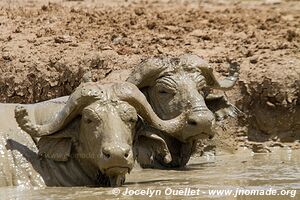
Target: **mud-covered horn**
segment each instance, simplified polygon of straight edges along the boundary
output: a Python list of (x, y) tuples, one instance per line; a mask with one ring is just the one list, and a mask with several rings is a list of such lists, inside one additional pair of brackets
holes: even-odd
[(215, 89), (224, 90), (228, 90), (232, 88), (235, 84), (238, 79), (239, 75), (239, 65), (236, 63), (230, 63), (229, 68), (229, 75), (222, 80), (220, 81), (218, 81), (213, 73), (213, 69), (209, 66), (205, 66), (200, 67), (201, 70), (206, 79), (208, 86), (210, 86)]
[(126, 81), (134, 84), (135, 85), (139, 88), (143, 88), (152, 85), (158, 77), (161, 72), (166, 69), (166, 67), (163, 61), (163, 59), (158, 57), (153, 57), (155, 58), (150, 58), (143, 61), (137, 66), (135, 67), (129, 76)]
[(185, 65), (192, 69), (199, 69), (205, 78), (208, 86), (214, 88), (214, 89), (227, 90), (231, 89), (235, 84), (238, 79), (239, 75), (239, 67), (238, 63), (230, 63), (229, 68), (229, 75), (222, 80), (218, 81), (216, 77), (213, 72), (213, 68), (206, 62), (198, 56), (193, 54), (185, 54), (180, 57), (180, 60), (181, 64)]
[(89, 104), (95, 101), (99, 98), (99, 90), (95, 90), (91, 84), (90, 85), (79, 87), (72, 93), (62, 110), (57, 113), (49, 123), (39, 125), (32, 122), (28, 116), (28, 112), (26, 108), (22, 106), (16, 106), (15, 111), (15, 117), (18, 124), (20, 128), (32, 136), (37, 137), (46, 136), (44, 135), (49, 135), (58, 131), (64, 127), (81, 112), (84, 107)]
[(117, 89), (119, 98), (122, 100), (127, 102), (134, 107), (144, 120), (150, 125), (162, 131), (164, 131), (168, 133), (173, 136), (175, 135), (172, 133), (175, 133), (182, 129), (185, 124), (186, 124), (188, 112), (189, 112), (189, 109), (185, 112), (181, 114), (177, 117), (173, 119), (167, 120), (163, 120), (158, 117), (155, 113), (143, 94), (136, 86), (130, 83), (124, 83), (120, 85), (118, 85), (119, 88)]

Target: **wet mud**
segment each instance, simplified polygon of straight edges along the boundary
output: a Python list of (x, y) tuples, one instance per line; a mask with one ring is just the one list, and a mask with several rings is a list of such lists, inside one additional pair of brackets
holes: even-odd
[[(12, 199), (43, 199), (45, 198), (52, 199), (142, 199), (206, 199), (245, 200), (256, 200), (263, 199), (270, 200), (293, 199), (299, 198), (300, 193), (300, 170), (297, 165), (300, 161), (299, 150), (293, 151), (289, 149), (275, 148), (273, 154), (254, 154), (248, 150), (241, 149), (235, 154), (230, 154), (215, 156), (207, 154), (202, 157), (196, 157), (191, 160), (186, 168), (179, 170), (164, 170), (142, 169), (135, 167), (132, 172), (127, 178), (125, 185), (114, 190), (114, 192), (119, 191), (120, 194), (113, 192), (113, 188), (70, 187), (66, 188), (56, 187), (37, 188), (15, 187), (0, 188), (0, 196), (4, 196)], [(235, 195), (234, 192), (241, 190), (252, 190), (267, 191), (271, 189), (279, 192), (283, 190), (289, 191), (289, 194), (283, 195), (266, 195), (262, 196), (256, 195)], [(230, 195), (210, 195), (208, 190), (225, 189), (235, 191)], [(130, 191), (140, 191), (145, 190), (145, 195), (131, 195)], [(187, 188), (201, 191), (196, 195), (191, 195)], [(182, 195), (178, 195), (180, 190), (187, 191)], [(150, 198), (151, 193), (146, 190), (155, 191)]]

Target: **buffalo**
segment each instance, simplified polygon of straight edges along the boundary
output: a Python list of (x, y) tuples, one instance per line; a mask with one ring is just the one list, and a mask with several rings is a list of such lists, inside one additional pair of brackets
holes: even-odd
[[(235, 106), (228, 102), (224, 95), (214, 95), (212, 92), (213, 89), (224, 91), (229, 90), (235, 85), (239, 75), (239, 67), (237, 63), (231, 63), (229, 69), (229, 75), (220, 81), (216, 77), (213, 72), (213, 68), (197, 55), (189, 54), (185, 54), (178, 57), (156, 57), (147, 59), (143, 61), (129, 73), (127, 81), (136, 85), (144, 94), (155, 112), (160, 118), (165, 120), (173, 118), (188, 109), (192, 109), (187, 118), (187, 122), (185, 126), (177, 132), (171, 133), (161, 131), (147, 125), (141, 126), (138, 132), (135, 144), (135, 150), (138, 161), (142, 167), (161, 168), (172, 168), (185, 166), (196, 147), (196, 144), (199, 140), (213, 137), (215, 133), (216, 120), (219, 121), (228, 116), (236, 117), (239, 111)], [(145, 137), (145, 135), (154, 135), (167, 143), (167, 149), (157, 152), (158, 147), (165, 147), (165, 145), (161, 146), (162, 142), (154, 141)], [(162, 152), (168, 153), (171, 157), (167, 162), (163, 158)]]
[[(65, 103), (65, 97), (58, 101), (54, 100), (34, 105), (1, 104), (3, 116), (10, 117), (11, 109), (15, 110), (15, 119), (5, 119), (11, 128), (1, 129), (6, 131), (6, 151), (18, 152), (18, 158), (14, 157), (15, 153), (11, 154), (11, 158), (24, 160), (18, 166), (18, 161), (13, 162), (12, 166), (3, 166), (7, 169), (1, 169), (1, 172), (12, 172), (7, 168), (21, 168), (15, 171), (20, 172), (25, 166), (28, 172), (22, 174), (29, 177), (37, 185), (58, 186), (119, 186), (124, 182), (126, 174), (133, 168), (134, 158), (132, 147), (136, 124), (139, 116), (149, 125), (164, 132), (175, 133), (183, 127), (186, 121), (186, 114), (184, 113), (171, 120), (161, 120), (154, 112), (144, 96), (136, 86), (128, 82), (109, 83), (92, 83), (88, 82), (80, 85), (71, 95)], [(37, 141), (38, 150), (34, 147), (34, 143), (24, 132), (20, 131), (18, 127), (33, 137), (41, 138)], [(36, 121), (35, 117), (45, 116)], [(15, 138), (9, 136), (18, 134)], [(5, 148), (0, 145), (2, 152)], [(8, 126), (2, 123), (2, 127)], [(6, 159), (2, 155), (0, 159)], [(15, 186), (19, 182), (14, 182)]]

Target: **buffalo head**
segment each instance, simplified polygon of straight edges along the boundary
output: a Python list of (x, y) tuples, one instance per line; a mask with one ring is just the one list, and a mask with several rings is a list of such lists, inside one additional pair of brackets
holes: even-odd
[[(215, 122), (227, 116), (235, 116), (238, 112), (235, 106), (229, 103), (223, 95), (216, 96), (211, 93), (213, 89), (225, 91), (231, 89), (234, 85), (238, 78), (238, 65), (230, 64), (229, 72), (229, 76), (219, 82), (214, 74), (212, 69), (206, 62), (196, 55), (186, 54), (179, 57), (156, 57), (144, 60), (134, 69), (126, 80), (136, 85), (144, 93), (156, 114), (163, 119), (170, 119), (189, 109), (192, 110), (188, 114), (186, 123), (184, 127), (178, 131), (172, 133), (157, 131), (151, 127), (144, 126), (138, 131), (135, 148), (138, 162), (144, 167), (177, 167), (184, 166), (187, 162), (195, 149), (198, 139), (212, 138), (215, 133)], [(164, 160), (162, 155), (169, 155), (168, 161)], [(155, 134), (159, 139), (153, 140)]]
[[(45, 155), (49, 158), (58, 161), (66, 161), (69, 159), (77, 159), (88, 176), (94, 176), (100, 173), (102, 177), (106, 176), (109, 180), (108, 185), (115, 186), (121, 185), (124, 180), (125, 174), (131, 171), (134, 163), (132, 148), (134, 129), (139, 115), (148, 123), (158, 129), (173, 133), (182, 128), (186, 121), (184, 113), (174, 119), (163, 121), (154, 113), (144, 96), (137, 87), (130, 83), (84, 83), (75, 90), (71, 95), (62, 110), (53, 116), (52, 120), (45, 124), (35, 124), (29, 120), (27, 110), (21, 106), (16, 107), (15, 112), (15, 116), (18, 123), (21, 128), (32, 136), (38, 137), (42, 137), (38, 143), (40, 155)], [(65, 131), (64, 128), (72, 123), (78, 126), (72, 130)]]
[(152, 58), (142, 62), (139, 67), (135, 68), (127, 80), (128, 81), (138, 86), (143, 91), (154, 110), (162, 119), (171, 119), (178, 115), (187, 109), (191, 107), (191, 111), (188, 116), (186, 126), (181, 130), (171, 135), (175, 137), (180, 141), (185, 142), (192, 138), (198, 137), (203, 138), (211, 138), (214, 134), (215, 118), (214, 114), (207, 105), (207, 100), (210, 100), (209, 93), (210, 89), (228, 90), (233, 87), (238, 77), (238, 70), (235, 66), (231, 66), (228, 77), (219, 82), (213, 73), (213, 69), (203, 60), (199, 56), (186, 54), (178, 58), (167, 57), (159, 58)]

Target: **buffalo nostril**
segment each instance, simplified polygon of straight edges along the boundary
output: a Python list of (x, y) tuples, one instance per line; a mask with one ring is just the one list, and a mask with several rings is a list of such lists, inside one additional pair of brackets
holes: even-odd
[(103, 155), (107, 158), (110, 158), (111, 154), (110, 156), (110, 152), (109, 154), (106, 150), (103, 149), (102, 151)]
[(187, 124), (188, 122), (188, 124), (193, 126), (197, 126), (197, 122), (195, 120), (191, 119), (189, 120), (188, 120)]
[(103, 153), (103, 154), (106, 158), (110, 158), (110, 154), (108, 153)]
[(212, 139), (213, 137), (214, 136), (209, 136), (209, 139)]
[(124, 157), (127, 158), (128, 158), (130, 153), (130, 149), (128, 147), (124, 152)]

